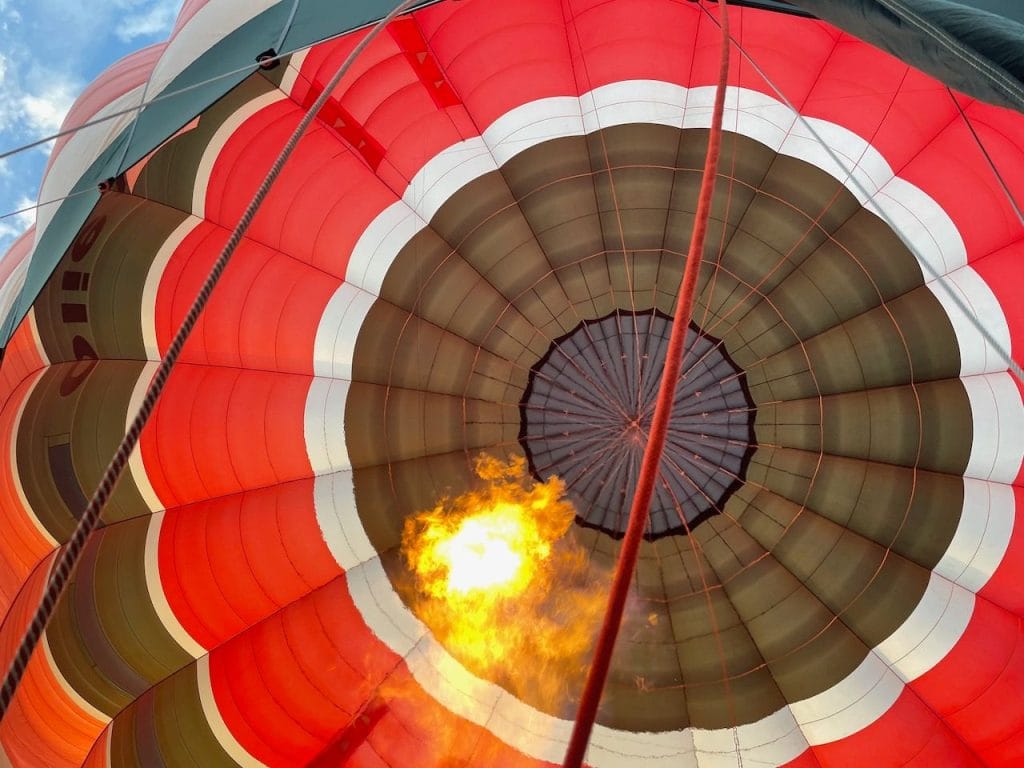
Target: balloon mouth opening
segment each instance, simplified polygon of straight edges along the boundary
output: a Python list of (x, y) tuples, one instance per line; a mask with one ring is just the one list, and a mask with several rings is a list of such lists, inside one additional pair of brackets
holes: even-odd
[[(583, 319), (572, 331), (552, 341), (547, 353), (532, 367), (520, 406), (519, 440), (532, 475), (541, 483), (556, 475), (566, 483), (567, 494), (577, 508), (576, 523), (619, 539), (624, 536), (639, 467), (646, 445), (673, 318), (655, 309), (631, 311), (617, 310), (596, 320)], [(731, 358), (723, 342), (691, 321), (688, 331), (682, 377), (677, 391), (668, 440), (645, 538), (650, 541), (667, 536), (688, 535), (698, 524), (721, 513), (726, 502), (744, 483), (747, 467), (756, 446), (754, 426), (757, 411), (742, 369)]]

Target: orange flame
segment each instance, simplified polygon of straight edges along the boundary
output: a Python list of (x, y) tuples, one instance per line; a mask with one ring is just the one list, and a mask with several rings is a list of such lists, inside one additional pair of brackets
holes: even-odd
[(402, 536), (403, 554), (414, 580), (413, 609), (455, 657), (479, 675), (492, 680), (548, 710), (561, 708), (580, 685), (605, 601), (606, 572), (593, 569), (586, 554), (569, 533), (576, 510), (564, 496), (564, 485), (556, 476), (541, 484), (530, 477), (522, 457), (506, 462), (483, 455), (476, 461), (476, 474), (485, 482), (482, 488), (451, 499), (443, 499), (433, 508), (407, 519)]

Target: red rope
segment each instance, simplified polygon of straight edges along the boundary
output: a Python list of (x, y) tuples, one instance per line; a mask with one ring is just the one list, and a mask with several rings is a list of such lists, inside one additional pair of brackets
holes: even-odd
[(628, 524), (610, 590), (609, 602), (581, 698), (573, 729), (563, 764), (563, 768), (581, 768), (606, 680), (630, 585), (637, 562), (640, 542), (647, 523), (650, 505), (671, 418), (673, 402), (681, 371), (684, 342), (692, 313), (696, 285), (702, 258), (721, 145), (725, 90), (729, 66), (729, 30), (726, 0), (718, 0), (721, 18), (721, 60), (709, 141), (688, 257), (681, 283), (656, 406), (633, 500)]

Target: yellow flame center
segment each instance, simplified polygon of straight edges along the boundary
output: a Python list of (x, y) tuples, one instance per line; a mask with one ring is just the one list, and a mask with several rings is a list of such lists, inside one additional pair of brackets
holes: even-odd
[(465, 593), (476, 589), (489, 589), (516, 582), (524, 567), (523, 544), (524, 534), (521, 510), (515, 507), (504, 508), (467, 518), (450, 538), (439, 543), (438, 549), (448, 568), (447, 585), (449, 592)]
[(433, 509), (421, 511), (406, 521), (402, 536), (403, 555), (413, 577), (411, 600), (417, 614), (455, 655), (480, 673), (501, 678), (513, 691), (521, 684), (547, 701), (559, 699), (580, 675), (604, 603), (602, 578), (589, 567), (587, 554), (567, 535), (576, 511), (564, 496), (564, 485), (556, 477), (540, 484), (530, 477), (521, 458), (506, 463), (483, 455), (475, 466), (483, 486), (458, 497), (442, 499)]

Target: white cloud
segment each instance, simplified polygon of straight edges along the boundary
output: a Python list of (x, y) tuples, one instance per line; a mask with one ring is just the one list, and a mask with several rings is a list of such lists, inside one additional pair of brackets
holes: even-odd
[[(116, 37), (125, 42), (131, 42), (139, 38), (165, 39), (171, 30), (180, 6), (179, 0), (158, 0), (151, 4), (143, 4), (134, 12), (129, 13), (119, 20), (114, 30)], [(132, 3), (135, 7), (140, 4)]]
[(54, 133), (59, 129), (67, 113), (81, 89), (80, 84), (70, 79), (55, 76), (41, 90), (38, 94), (25, 93), (20, 96), (20, 114), (32, 133), (41, 135)]
[[(73, 103), (88, 81), (116, 59), (148, 43), (167, 39), (183, 0), (101, 0), (97, 2), (69, 0), (0, 0), (0, 153), (57, 132)], [(52, 141), (28, 152), (20, 152), (0, 161), (0, 216), (31, 207)], [(35, 221), (35, 209), (0, 218), (0, 259), (16, 237)]]
[(33, 225), (36, 220), (36, 201), (28, 196), (22, 195), (15, 203), (15, 210), (18, 211), (12, 218), (16, 226), (20, 227), (22, 231)]

